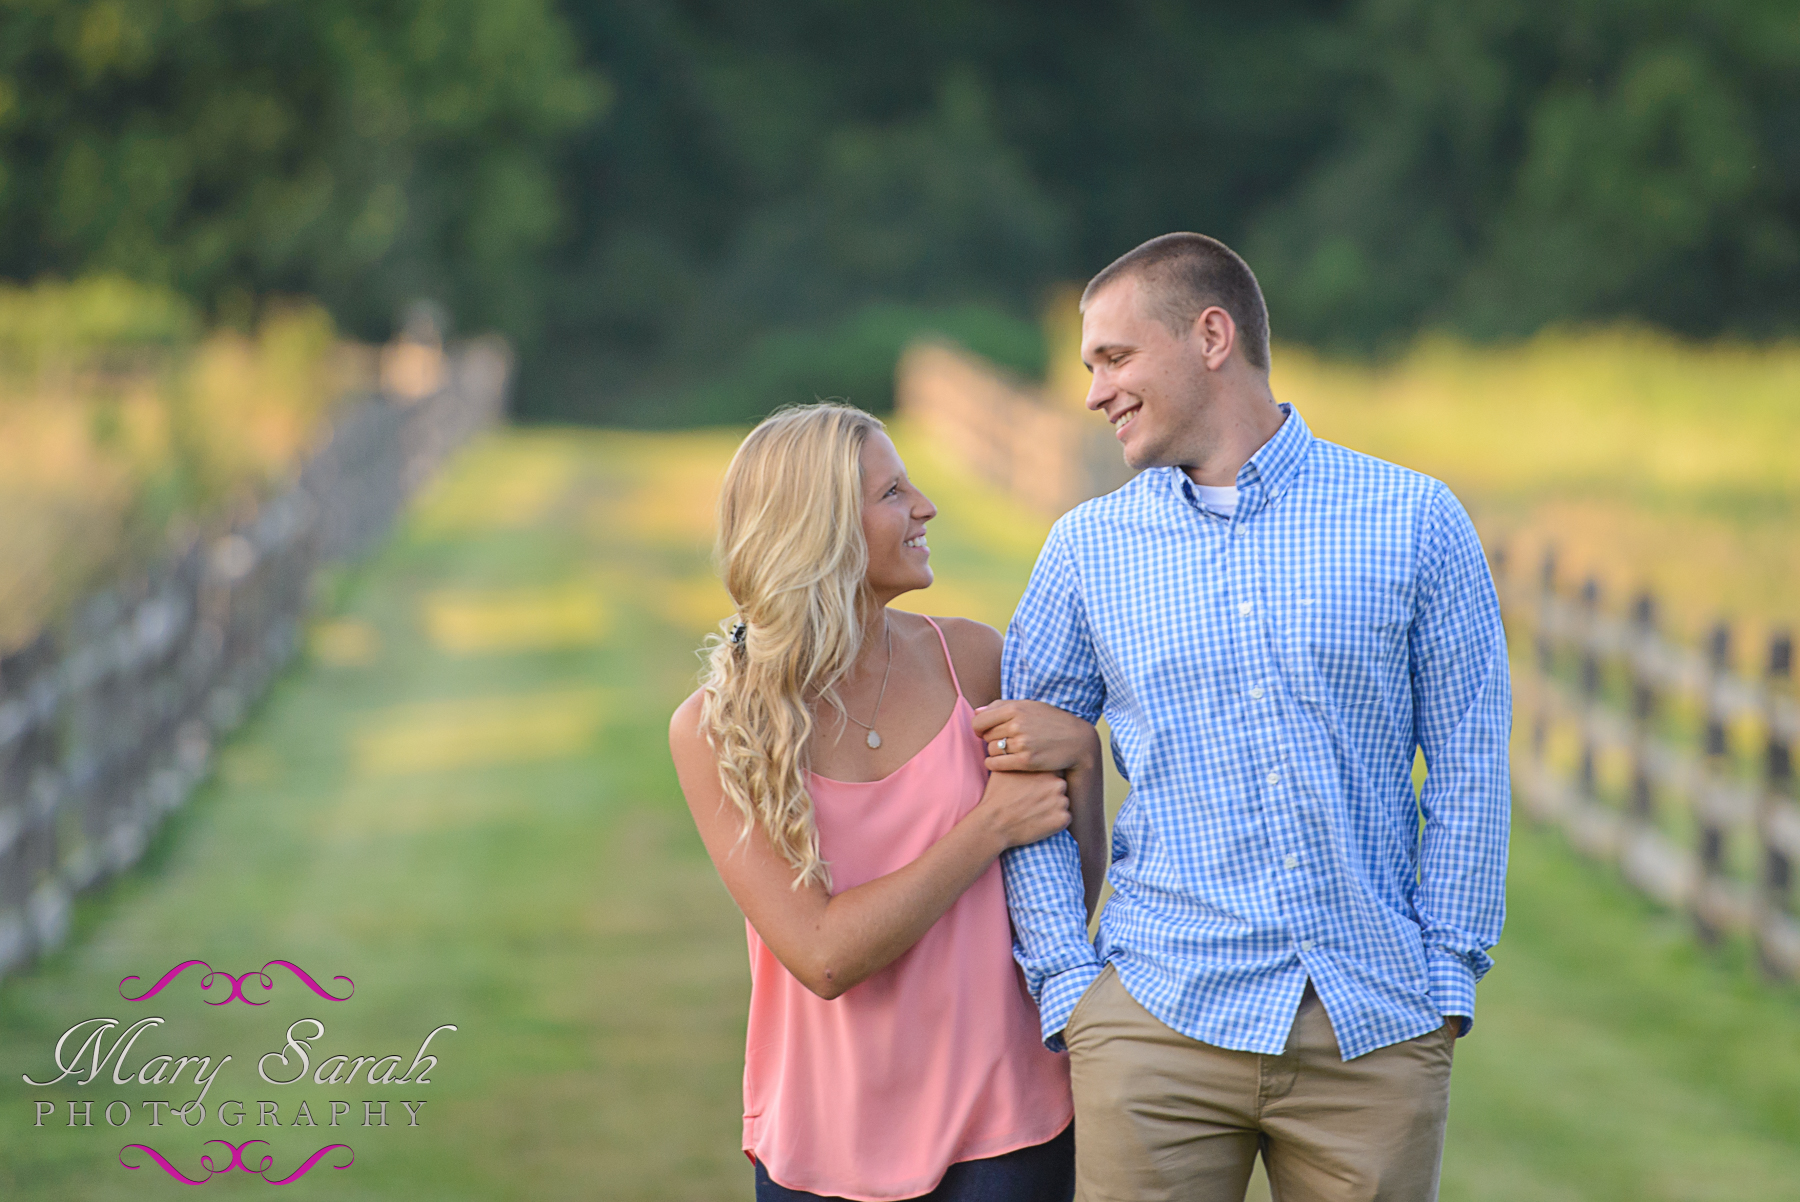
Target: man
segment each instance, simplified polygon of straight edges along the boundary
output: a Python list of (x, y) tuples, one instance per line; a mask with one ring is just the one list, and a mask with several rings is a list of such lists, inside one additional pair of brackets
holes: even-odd
[[(1005, 697), (1046, 702), (1091, 721), (1107, 717), (1119, 766), (1133, 787), (1113, 831), (1110, 896), (1093, 943), (1086, 933), (1077, 847), (1067, 834), (1008, 853), (1004, 866), (1019, 960), (1041, 1012), (1045, 1042), (1069, 1049), (1075, 1092), (1079, 1191), (1084, 1200), (1241, 1199), (1259, 1148), (1279, 1199), (1428, 1199), (1436, 1196), (1454, 1040), (1471, 1027), (1476, 987), (1501, 932), (1508, 825), (1510, 696), (1504, 633), (1481, 546), (1465, 511), (1441, 482), (1315, 438), (1296, 411), (1270, 393), (1267, 309), (1249, 266), (1216, 239), (1180, 232), (1146, 242), (1099, 273), (1083, 294), (1082, 358), (1094, 375), (1087, 406), (1106, 415), (1138, 477), (1117, 492), (1079, 506), (1053, 527), (1005, 639)], [(1053, 767), (1054, 749), (999, 745), (1023, 707), (997, 704), (979, 718), (997, 769)], [(1421, 794), (1412, 785), (1416, 750), (1428, 766)]]

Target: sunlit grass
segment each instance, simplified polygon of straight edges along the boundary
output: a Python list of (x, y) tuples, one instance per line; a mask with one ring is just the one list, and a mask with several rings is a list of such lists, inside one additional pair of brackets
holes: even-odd
[(1670, 629), (1687, 640), (1720, 614), (1738, 617), (1751, 637), (1800, 617), (1800, 473), (1794, 462), (1800, 439), (1800, 345), (1695, 345), (1643, 330), (1548, 334), (1516, 348), (1477, 349), (1448, 340), (1428, 340), (1395, 365), (1367, 369), (1322, 361), (1297, 348), (1279, 347), (1272, 382), (1279, 398), (1294, 401), (1322, 437), (1434, 474), (1457, 489), (1490, 543), (1510, 546), (1516, 571), (1533, 572), (1544, 549), (1554, 545), (1567, 583), (1595, 574), (1616, 612), (1641, 588), (1657, 594)]
[(1458, 485), (1484, 494), (1536, 496), (1580, 490), (1643, 497), (1659, 495), (1793, 497), (1800, 489), (1789, 450), (1800, 436), (1800, 345), (1690, 344), (1650, 330), (1552, 332), (1519, 346), (1476, 349), (1447, 338), (1427, 339), (1397, 363), (1376, 369), (1329, 363), (1294, 347), (1277, 347), (1273, 383), (1278, 395), (1304, 406), (1313, 425), (1328, 437), (1357, 439), (1402, 461), (1428, 461)]
[(540, 437), (524, 439), (509, 449), (508, 465), (513, 468), (482, 487), (454, 478), (439, 479), (421, 499), (414, 520), (419, 531), (434, 536), (450, 536), (526, 529), (544, 520), (552, 506), (566, 493), (579, 465), (577, 454), (558, 440)]
[(606, 632), (606, 614), (594, 581), (577, 580), (550, 588), (469, 590), (463, 589), (436, 590), (421, 599), (424, 629), (437, 647), (455, 654), (477, 654), (577, 647), (597, 644)]
[(367, 778), (563, 758), (585, 750), (600, 727), (609, 708), (609, 694), (595, 687), (529, 693), (414, 702), (357, 716), (360, 728), (352, 739), (353, 776)]
[(310, 655), (320, 663), (334, 667), (365, 666), (375, 661), (380, 649), (380, 635), (370, 623), (351, 618), (340, 618), (317, 622), (309, 629), (307, 646)]
[(203, 335), (187, 303), (165, 292), (109, 278), (67, 285), (49, 282), (25, 289), (0, 287), (0, 514), (0, 652), (28, 638), (85, 587), (154, 558), (166, 548), (166, 537), (180, 525), (218, 525), (283, 484), (316, 438), (329, 408), (365, 375), (364, 355), (338, 342), (330, 319), (314, 305), (272, 306), (253, 335), (221, 329)]

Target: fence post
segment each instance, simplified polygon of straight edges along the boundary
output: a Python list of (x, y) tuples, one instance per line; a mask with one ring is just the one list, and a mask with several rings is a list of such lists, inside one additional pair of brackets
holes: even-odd
[(1699, 839), (1698, 856), (1700, 877), (1694, 912), (1697, 933), (1704, 944), (1715, 945), (1723, 934), (1713, 915), (1717, 904), (1725, 895), (1726, 832), (1717, 795), (1728, 774), (1729, 737), (1724, 686), (1731, 662), (1731, 629), (1728, 622), (1720, 619), (1709, 631), (1706, 647), (1706, 669), (1703, 686), (1704, 718), (1703, 756), (1704, 776), (1699, 783), (1696, 809)]
[(1656, 811), (1651, 763), (1652, 728), (1658, 709), (1657, 685), (1651, 659), (1657, 632), (1657, 605), (1653, 595), (1645, 590), (1634, 599), (1631, 618), (1630, 665), (1631, 669), (1632, 773), (1629, 813), (1632, 821), (1646, 828), (1654, 826)]
[(1757, 827), (1763, 851), (1761, 907), (1756, 931), (1759, 956), (1766, 973), (1782, 979), (1800, 972), (1800, 933), (1794, 922), (1794, 849), (1789, 840), (1800, 833), (1800, 817), (1792, 798), (1794, 777), (1792, 752), (1791, 707), (1786, 706), (1793, 677), (1793, 636), (1785, 629), (1771, 635), (1766, 670), (1766, 715), (1765, 790), (1759, 807)]
[(1590, 576), (1584, 580), (1581, 591), (1580, 670), (1581, 727), (1578, 777), (1580, 793), (1584, 803), (1592, 806), (1597, 800), (1597, 755), (1595, 727), (1602, 674), (1602, 668), (1597, 641), (1597, 625), (1600, 588), (1597, 578)]
[(1545, 756), (1552, 716), (1550, 711), (1552, 691), (1548, 686), (1554, 677), (1555, 652), (1554, 635), (1557, 563), (1556, 549), (1553, 545), (1545, 549), (1539, 575), (1538, 613), (1534, 633), (1535, 659), (1539, 682), (1537, 707), (1534, 715), (1531, 740), (1533, 762), (1539, 776), (1543, 774)]

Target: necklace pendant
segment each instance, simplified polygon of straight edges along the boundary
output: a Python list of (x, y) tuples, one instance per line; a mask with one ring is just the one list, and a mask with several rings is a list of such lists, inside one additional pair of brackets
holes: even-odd
[(869, 748), (874, 749), (878, 749), (881, 745), (882, 740), (878, 733), (873, 729), (869, 729), (866, 738), (866, 742)]

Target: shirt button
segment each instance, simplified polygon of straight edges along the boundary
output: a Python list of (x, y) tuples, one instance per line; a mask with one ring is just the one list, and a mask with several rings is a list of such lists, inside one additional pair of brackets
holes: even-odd
[(1271, 770), (1267, 775), (1266, 780), (1269, 785), (1273, 786), (1279, 784), (1280, 778), (1279, 772), (1275, 770)]
[(1264, 689), (1260, 686), (1254, 686), (1249, 690), (1249, 694), (1252, 699), (1261, 699), (1264, 695)]
[(1235, 533), (1237, 537), (1245, 537), (1249, 532), (1246, 526), (1239, 525), (1236, 529)]
[(1286, 855), (1283, 862), (1284, 867), (1291, 870), (1297, 867), (1299, 862), (1297, 855), (1291, 853)]
[(1253, 603), (1248, 601), (1239, 602), (1238, 609), (1240, 614), (1247, 615), (1251, 613), (1253, 609)]
[(1301, 941), (1300, 948), (1301, 952), (1310, 952), (1315, 949), (1316, 944), (1314, 940), (1309, 939)]

